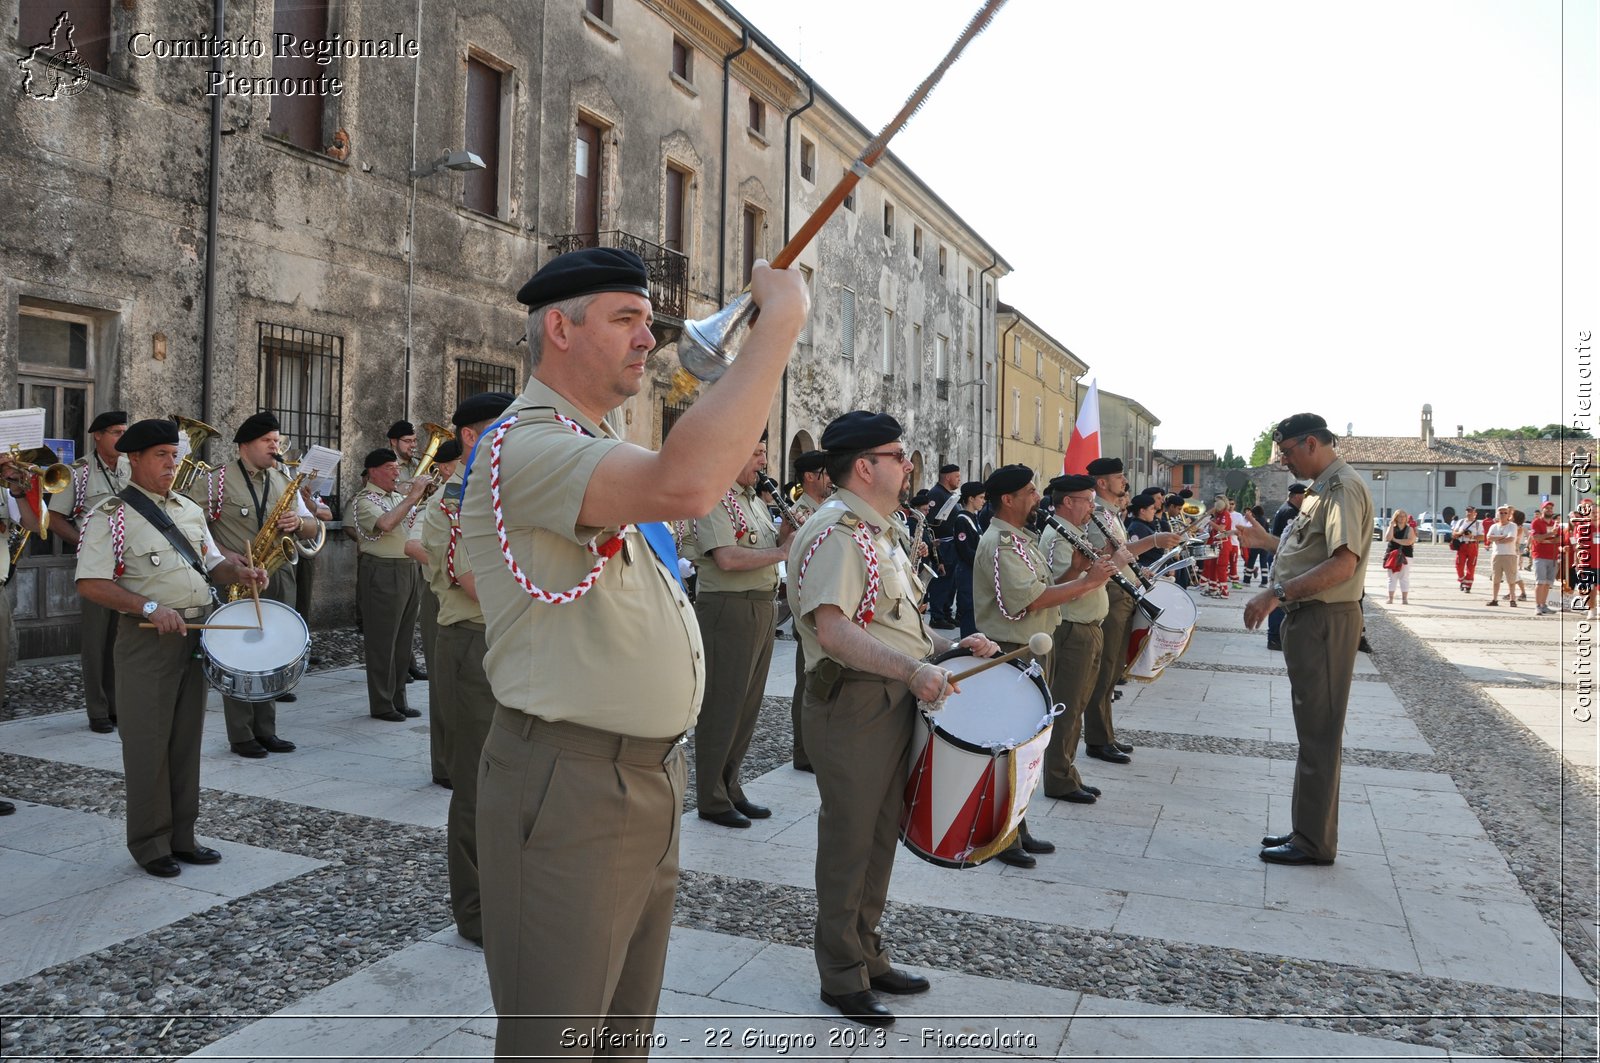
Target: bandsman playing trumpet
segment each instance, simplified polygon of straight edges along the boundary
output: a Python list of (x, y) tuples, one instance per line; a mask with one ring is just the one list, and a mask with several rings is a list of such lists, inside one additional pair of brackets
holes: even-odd
[[(272, 412), (261, 411), (242, 421), (233, 438), (238, 448), (237, 461), (196, 477), (186, 494), (202, 508), (222, 556), (237, 564), (268, 568), (272, 575), (263, 596), (293, 607), (296, 597), (294, 565), (286, 560), (294, 545), (282, 543), (285, 537), (309, 540), (317, 535), (319, 525), (300, 496), (298, 483), (277, 467), (280, 423)], [(248, 702), (223, 696), (224, 715), (230, 747), (238, 756), (255, 759), (295, 750), (295, 744), (277, 735), (275, 701)], [(292, 692), (279, 695), (278, 700), (292, 702), (297, 698)], [(275, 553), (284, 550), (288, 553), (269, 564)]]
[(221, 854), (198, 843), (194, 830), (198, 814), (201, 743), (207, 687), (198, 653), (200, 633), (188, 625), (202, 623), (214, 600), (208, 580), (220, 586), (248, 582), (264, 587), (269, 580), (264, 569), (229, 562), (218, 550), (200, 507), (170, 490), (177, 467), (178, 429), (173, 421), (151, 419), (132, 424), (116, 445), (129, 458), (131, 485), (93, 510), (84, 527), (76, 575), (79, 594), (118, 614), (116, 626), (116, 677), (126, 790), (127, 845), (134, 860), (150, 874), (168, 878), (180, 874), (180, 863), (217, 864)]
[(419, 611), (421, 569), (406, 549), (412, 524), (420, 517), (418, 506), (434, 481), (429, 477), (414, 478), (404, 495), (395, 489), (402, 471), (397, 454), (386, 447), (369, 452), (363, 462), (367, 483), (349, 506), (358, 539), (358, 606), (361, 615), (370, 716), (395, 723), (422, 714), (408, 706), (405, 692), (407, 668), (414, 666), (413, 636)]
[[(89, 426), (90, 451), (72, 464), (72, 488), (50, 497), (51, 513), (67, 519), (51, 521), (51, 531), (76, 548), (83, 525), (96, 507), (127, 485), (129, 476), (127, 457), (117, 452), (116, 445), (128, 424), (126, 411), (106, 411), (97, 415)], [(80, 657), (85, 704), (91, 730), (101, 734), (113, 731), (117, 720), (113, 652), (115, 637), (115, 617), (107, 610), (85, 598), (80, 607)]]

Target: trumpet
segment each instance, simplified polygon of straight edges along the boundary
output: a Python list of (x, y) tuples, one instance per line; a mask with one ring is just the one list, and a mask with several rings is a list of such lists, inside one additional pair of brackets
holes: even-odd
[[(42, 494), (55, 494), (72, 487), (73, 475), (71, 467), (54, 460), (56, 456), (47, 446), (23, 450), (14, 444), (10, 447), (13, 460), (5, 468), (4, 480), (9, 486), (31, 493), (36, 483)], [(49, 537), (49, 508), (41, 502), (38, 515), (41, 540)], [(32, 533), (25, 529), (13, 555), (13, 566), (25, 550)]]
[(169, 417), (188, 438), (189, 452), (180, 463), (173, 480), (172, 491), (185, 493), (198, 475), (209, 475), (217, 468), (205, 462), (199, 456), (208, 439), (219, 434), (218, 430), (199, 420), (174, 414)]
[(436, 423), (426, 422), (420, 428), (429, 437), (413, 479), (427, 477), (432, 481), (423, 497), (424, 501), (440, 484), (443, 480), (433, 472), (436, 452), (444, 442), (455, 437), (450, 429)]

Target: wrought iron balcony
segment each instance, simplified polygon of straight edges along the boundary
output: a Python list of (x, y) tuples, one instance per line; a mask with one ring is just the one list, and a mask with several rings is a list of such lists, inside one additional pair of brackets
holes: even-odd
[(647, 268), (654, 314), (658, 320), (665, 318), (671, 326), (680, 326), (687, 310), (688, 290), (688, 257), (682, 253), (622, 230), (608, 230), (598, 232), (571, 234), (556, 237), (552, 246), (557, 254), (593, 247), (611, 247), (632, 251), (643, 260)]

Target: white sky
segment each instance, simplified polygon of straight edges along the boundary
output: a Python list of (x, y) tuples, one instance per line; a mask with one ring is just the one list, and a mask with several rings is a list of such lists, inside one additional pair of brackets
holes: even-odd
[[(1562, 323), (1562, 235), (1596, 253), (1592, 213), (1562, 214), (1562, 0), (1388, 0), (1382, 3), (1010, 0), (891, 147), (1013, 265), (999, 292), (1087, 362), (1103, 388), (1136, 397), (1160, 419), (1157, 446), (1243, 451), (1266, 424), (1305, 408), (1367, 436), (1416, 434), (1423, 403), (1432, 403), (1437, 433), (1563, 421), (1563, 352), (1577, 327), (1595, 327), (1594, 285)], [(733, 0), (748, 18), (870, 129), (881, 127), (954, 41), (980, 0)], [(1595, 0), (1566, 0), (1568, 75), (1583, 91), (1567, 100), (1566, 125), (1594, 144)], [(1585, 165), (1583, 201), (1592, 203), (1600, 174)]]

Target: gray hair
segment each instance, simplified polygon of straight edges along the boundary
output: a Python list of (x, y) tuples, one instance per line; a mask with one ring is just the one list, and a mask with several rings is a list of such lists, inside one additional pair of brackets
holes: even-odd
[(537, 370), (542, 359), (544, 335), (543, 323), (548, 312), (552, 310), (558, 311), (575, 324), (583, 324), (589, 307), (597, 297), (598, 293), (589, 293), (536, 308), (529, 313), (526, 326), (527, 354), (527, 369), (529, 373)]

